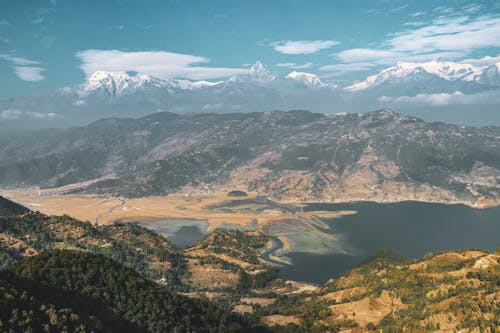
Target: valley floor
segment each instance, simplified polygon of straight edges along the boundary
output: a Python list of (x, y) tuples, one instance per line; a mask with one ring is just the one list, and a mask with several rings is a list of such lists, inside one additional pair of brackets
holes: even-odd
[(242, 230), (260, 230), (279, 239), (284, 246), (275, 250), (271, 255), (276, 261), (287, 262), (286, 253), (295, 252), (306, 252), (318, 254), (334, 253), (335, 249), (332, 241), (334, 236), (324, 231), (330, 227), (320, 220), (326, 218), (330, 219), (357, 213), (351, 210), (341, 211), (326, 211), (304, 212), (300, 203), (282, 203), (255, 195), (244, 197), (230, 197), (227, 192), (189, 194), (181, 193), (155, 197), (131, 198), (109, 197), (94, 195), (64, 194), (55, 189), (26, 188), (18, 189), (0, 190), (0, 194), (33, 210), (49, 215), (67, 215), (96, 224), (103, 225), (118, 223), (138, 223), (168, 236), (183, 226), (193, 222), (203, 233), (208, 233), (218, 228), (236, 228)]

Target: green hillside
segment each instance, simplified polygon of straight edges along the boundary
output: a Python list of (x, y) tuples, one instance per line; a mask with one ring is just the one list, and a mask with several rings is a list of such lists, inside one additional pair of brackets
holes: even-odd
[(0, 305), (0, 331), (9, 332), (141, 332), (256, 332), (259, 328), (252, 328), (245, 323), (243, 319), (206, 301), (189, 299), (183, 296), (168, 293), (135, 272), (103, 256), (80, 251), (56, 250), (49, 253), (44, 253), (28, 258), (0, 272), (0, 294), (2, 298)]
[(28, 212), (30, 210), (29, 209), (23, 206), (13, 202), (1, 196), (0, 197), (0, 216), (7, 216), (16, 215)]

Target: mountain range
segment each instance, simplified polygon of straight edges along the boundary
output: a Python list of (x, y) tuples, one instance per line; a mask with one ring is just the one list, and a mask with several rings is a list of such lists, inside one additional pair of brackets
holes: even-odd
[(469, 64), (441, 61), (431, 61), (424, 63), (407, 63), (399, 62), (396, 66), (385, 69), (379, 73), (368, 77), (363, 81), (344, 88), (345, 91), (351, 92), (372, 91), (376, 90), (380, 93), (391, 96), (399, 96), (406, 94), (410, 96), (414, 96), (419, 93), (442, 93), (460, 91), (464, 93), (470, 93), (479, 92), (491, 89), (496, 89), (500, 84), (500, 62), (486, 67), (477, 67)]
[(0, 135), (0, 186), (32, 186), (55, 187), (84, 182), (78, 191), (135, 197), (165, 194), (180, 191), (197, 191), (216, 186), (259, 193), (278, 200), (307, 201), (342, 201), (363, 200), (386, 201), (416, 200), (436, 202), (464, 203), (475, 206), (497, 205), (500, 198), (500, 127), (493, 126), (477, 128), (424, 121), (415, 117), (398, 114), (388, 109), (362, 114), (328, 115), (303, 111), (252, 113), (177, 115), (173, 113), (158, 113), (138, 119), (126, 118), (113, 118), (101, 120), (84, 127), (56, 130), (43, 130), (12, 135)]
[(471, 64), (437, 60), (424, 63), (400, 63), (368, 77), (363, 81), (343, 87), (333, 82), (325, 82), (316, 74), (294, 71), (284, 76), (273, 74), (258, 61), (250, 68), (247, 75), (237, 76), (216, 82), (173, 79), (163, 80), (150, 75), (135, 73), (98, 71), (89, 76), (84, 83), (71, 87), (65, 87), (50, 95), (14, 98), (0, 101), (0, 129), (23, 128), (62, 127), (86, 124), (101, 118), (113, 116), (138, 117), (160, 111), (183, 113), (217, 112), (221, 113), (303, 109), (326, 113), (361, 112), (378, 108), (390, 107), (403, 113), (422, 117), (429, 120), (439, 120), (471, 124), (499, 124), (500, 118), (496, 111), (500, 103), (499, 95), (500, 84), (499, 63), (487, 66), (476, 66)]

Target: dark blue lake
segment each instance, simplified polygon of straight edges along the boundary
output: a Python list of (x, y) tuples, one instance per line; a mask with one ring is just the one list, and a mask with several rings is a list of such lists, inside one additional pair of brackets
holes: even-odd
[(288, 255), (293, 261), (294, 265), (281, 268), (280, 277), (289, 279), (322, 284), (330, 278), (339, 276), (347, 270), (355, 267), (360, 261), (382, 248), (390, 248), (395, 249), (413, 258), (419, 258), (431, 252), (437, 252), (449, 250), (459, 250), (475, 248), (492, 251), (500, 246), (500, 207), (484, 209), (475, 209), (462, 205), (455, 205), (435, 204), (409, 201), (405, 202), (382, 204), (367, 202), (336, 204), (311, 204), (305, 207), (303, 211), (328, 210), (356, 210), (357, 214), (344, 216), (340, 218), (323, 220), (332, 228), (327, 231), (337, 235), (347, 254), (315, 255), (304, 253), (292, 253)]

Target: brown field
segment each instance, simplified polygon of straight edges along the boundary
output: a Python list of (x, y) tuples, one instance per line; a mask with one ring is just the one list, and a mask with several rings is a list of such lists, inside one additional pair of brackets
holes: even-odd
[(274, 298), (251, 297), (250, 297), (245, 297), (247, 298), (241, 298), (239, 303), (252, 305), (254, 304), (262, 306), (267, 306), (276, 302), (276, 299)]
[(316, 217), (327, 218), (335, 218), (344, 215), (357, 213), (353, 211), (324, 211), (311, 213), (301, 212), (296, 214), (288, 211), (273, 209), (267, 209), (261, 212), (241, 211), (226, 212), (206, 209), (208, 206), (219, 205), (229, 201), (239, 200), (244, 201), (255, 197), (240, 198), (228, 197), (226, 193), (187, 195), (182, 193), (165, 196), (137, 198), (132, 199), (91, 195), (53, 194), (52, 190), (25, 189), (5, 190), (0, 189), (0, 194), (33, 210), (49, 215), (60, 215), (67, 214), (79, 219), (94, 222), (99, 215), (103, 214), (99, 224), (109, 224), (119, 221), (125, 222), (129, 221), (169, 218), (208, 219), (210, 231), (223, 224), (246, 225), (256, 219), (260, 226), (277, 219), (295, 219), (299, 218), (312, 219)]
[[(245, 201), (258, 198), (255, 193), (243, 198), (227, 197), (227, 189), (212, 193), (203, 193), (183, 192), (165, 196), (134, 198), (109, 197), (94, 195), (85, 195), (63, 194), (65, 189), (46, 189), (28, 188), (19, 189), (0, 190), (0, 194), (33, 210), (49, 215), (61, 215), (66, 214), (81, 220), (102, 225), (118, 222), (141, 222), (144, 226), (150, 221), (155, 221), (163, 219), (200, 219), (208, 221), (208, 232), (224, 225), (240, 226), (244, 227), (254, 223), (258, 231), (271, 222), (282, 221), (290, 224), (293, 220), (297, 224), (296, 233), (300, 235), (301, 230), (307, 230), (319, 236), (334, 240), (333, 236), (321, 232), (316, 226), (329, 227), (319, 219), (324, 218), (336, 218), (344, 215), (357, 213), (353, 211), (333, 211), (303, 212), (300, 204), (287, 203), (287, 207), (295, 207), (292, 209), (281, 207), (279, 202), (268, 206)], [(297, 243), (292, 241), (293, 235), (277, 234), (284, 246), (280, 251), (280, 255), (293, 251)], [(243, 203), (239, 206), (229, 210), (214, 208), (212, 207), (224, 207), (224, 203), (239, 201)]]
[(358, 297), (366, 293), (366, 288), (362, 286), (360, 287), (356, 287), (345, 289), (340, 290), (326, 294), (322, 296), (320, 296), (321, 299), (334, 300), (338, 303), (340, 303), (343, 299), (348, 298)]
[(400, 310), (405, 307), (399, 298), (392, 297), (388, 292), (384, 290), (380, 297), (372, 299), (368, 298), (363, 298), (362, 300), (339, 304), (330, 306), (334, 319), (350, 318), (359, 323), (361, 327), (364, 327), (371, 322), (377, 325), (381, 319), (388, 314), (395, 311)]
[(261, 318), (262, 323), (263, 323), (269, 326), (285, 326), (289, 324), (293, 324), (298, 325), (300, 324), (300, 320), (299, 318), (295, 316), (273, 315), (268, 315), (270, 316), (265, 316)]

